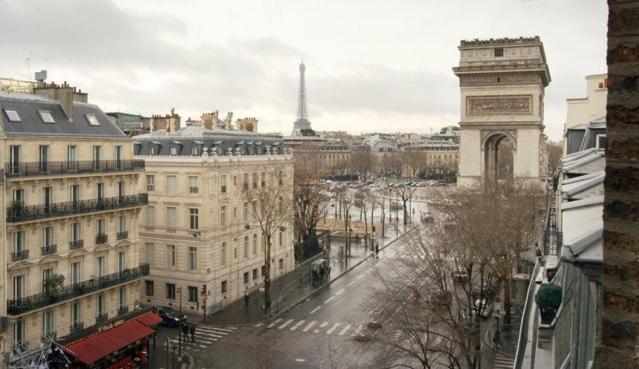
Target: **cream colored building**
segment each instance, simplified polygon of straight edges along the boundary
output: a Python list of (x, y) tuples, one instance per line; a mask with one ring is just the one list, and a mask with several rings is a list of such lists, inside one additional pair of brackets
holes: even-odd
[[(210, 130), (202, 127), (190, 126), (173, 133), (162, 131), (136, 137), (136, 159), (145, 159), (146, 175), (140, 179), (138, 191), (149, 192), (149, 205), (140, 217), (141, 237), (144, 246), (141, 250), (141, 259), (151, 264), (151, 273), (142, 287), (143, 303), (150, 305), (170, 306), (188, 312), (202, 314), (204, 305), (208, 314), (244, 296), (245, 291), (252, 291), (262, 285), (264, 260), (263, 236), (252, 215), (251, 207), (242, 195), (244, 189), (262, 187), (269, 181), (276, 181), (291, 196), (283, 200), (292, 203), (293, 167), (292, 155), (283, 152), (281, 138), (264, 136), (239, 130), (218, 129)], [(279, 229), (272, 241), (271, 278), (273, 280), (295, 268), (292, 223)]]
[(0, 93), (0, 159), (4, 164), (1, 204), (6, 210), (0, 225), (3, 251), (0, 261), (4, 266), (0, 287), (0, 314), (6, 317), (7, 324), (0, 324), (2, 331), (1, 351), (6, 354), (13, 349), (20, 351), (38, 346), (43, 337), (82, 337), (88, 329), (111, 322), (134, 310), (139, 304), (139, 282), (148, 272), (148, 267), (138, 261), (138, 214), (147, 201), (146, 194), (137, 192), (138, 176), (144, 171), (144, 163), (133, 159), (132, 143), (97, 106), (87, 103), (87, 94), (80, 93), (70, 86), (49, 84), (35, 89), (33, 94)]
[(493, 180), (497, 178), (497, 166), (501, 141), (510, 141), (512, 146), (512, 176), (517, 180), (541, 184), (545, 182), (546, 174), (545, 136), (543, 132), (544, 106), (544, 88), (551, 82), (543, 45), (539, 36), (529, 38), (510, 38), (483, 40), (461, 41), (459, 66), (452, 68), (460, 81), (460, 102), (461, 120), (460, 161), (458, 179), (458, 185), (471, 186), (486, 180)]
[(585, 77), (586, 83), (586, 97), (580, 98), (567, 98), (567, 111), (566, 122), (564, 131), (581, 124), (585, 124), (602, 117), (606, 115), (608, 75), (604, 74), (590, 75)]

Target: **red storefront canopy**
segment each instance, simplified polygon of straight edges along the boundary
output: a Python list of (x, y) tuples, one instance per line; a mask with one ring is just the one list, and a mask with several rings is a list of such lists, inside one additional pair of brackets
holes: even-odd
[(156, 325), (162, 322), (162, 318), (158, 315), (155, 313), (151, 311), (149, 311), (135, 318), (137, 321), (147, 326), (151, 326)]
[(143, 338), (153, 335), (156, 331), (134, 319), (94, 335), (69, 344), (64, 346), (64, 351), (72, 355), (80, 362), (90, 365), (112, 353), (118, 351)]

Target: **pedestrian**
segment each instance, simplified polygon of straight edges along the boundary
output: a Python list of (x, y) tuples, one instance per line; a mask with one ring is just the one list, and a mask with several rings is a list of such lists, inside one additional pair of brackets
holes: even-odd
[(188, 325), (185, 321), (183, 324), (182, 322), (182, 330), (183, 336), (185, 341), (188, 340), (188, 336), (189, 330)]
[(248, 291), (245, 291), (244, 297), (245, 309), (248, 309), (250, 297), (248, 293)]
[(191, 340), (194, 344), (195, 342), (195, 336), (196, 328), (194, 324), (191, 324), (189, 328), (190, 333), (191, 337)]
[(494, 335), (493, 340), (494, 346), (496, 350), (500, 350), (501, 348), (501, 343), (500, 332), (498, 328), (497, 328)]

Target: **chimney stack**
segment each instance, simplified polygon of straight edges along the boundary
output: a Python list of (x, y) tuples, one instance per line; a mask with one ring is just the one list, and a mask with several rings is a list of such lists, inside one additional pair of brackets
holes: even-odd
[(81, 90), (76, 91), (76, 88), (69, 86), (65, 80), (63, 85), (57, 85), (53, 82), (49, 84), (45, 83), (44, 81), (47, 75), (45, 70), (36, 73), (37, 86), (34, 90), (34, 94), (45, 97), (49, 99), (58, 101), (61, 105), (64, 112), (68, 120), (73, 121), (73, 103), (76, 101), (86, 103), (88, 102), (88, 93), (82, 93)]

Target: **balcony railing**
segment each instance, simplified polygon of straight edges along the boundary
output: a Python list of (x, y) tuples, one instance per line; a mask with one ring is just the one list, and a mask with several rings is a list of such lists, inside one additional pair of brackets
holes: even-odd
[(96, 235), (96, 245), (108, 243), (108, 235), (103, 233), (98, 233), (100, 234)]
[(15, 204), (7, 209), (7, 222), (11, 223), (16, 222), (27, 221), (54, 217), (94, 212), (99, 211), (141, 206), (148, 204), (148, 197), (146, 193), (136, 194), (137, 195), (121, 196), (108, 198), (96, 199), (57, 203), (46, 205), (20, 206), (19, 204)]
[(43, 255), (47, 255), (52, 254), (57, 252), (57, 245), (55, 244), (50, 244), (52, 245), (48, 245), (41, 247), (41, 254)]
[(120, 232), (117, 232), (116, 238), (118, 239), (116, 240), (123, 240), (128, 239), (128, 231), (124, 231)]
[(108, 314), (106, 313), (99, 313), (96, 317), (96, 324), (106, 322), (108, 319)]
[(73, 333), (77, 332), (83, 329), (84, 327), (84, 322), (79, 321), (71, 324), (70, 328), (70, 332)]
[(195, 186), (190, 186), (189, 188), (189, 192), (193, 194), (195, 194), (199, 192), (199, 187)]
[(27, 259), (29, 258), (29, 250), (27, 249), (22, 249), (24, 250), (20, 250), (12, 252), (12, 261), (17, 261)]
[(69, 249), (80, 249), (84, 247), (84, 240), (82, 239), (78, 240), (75, 240), (69, 241)]
[(127, 306), (122, 306), (118, 308), (118, 316), (123, 315), (129, 312), (129, 307)]
[(83, 173), (97, 173), (127, 171), (144, 171), (145, 165), (144, 160), (112, 160), (108, 161), (104, 160), (102, 161), (77, 161), (73, 162), (65, 161), (38, 162), (10, 163), (6, 164), (6, 173), (8, 178), (14, 177), (37, 176), (59, 175)]
[(20, 299), (7, 301), (7, 312), (12, 315), (17, 315), (40, 308), (94, 292), (144, 277), (149, 275), (149, 264), (141, 264), (139, 267), (126, 269), (121, 272), (115, 273), (75, 284), (76, 285), (69, 285), (55, 292), (45, 292)]

